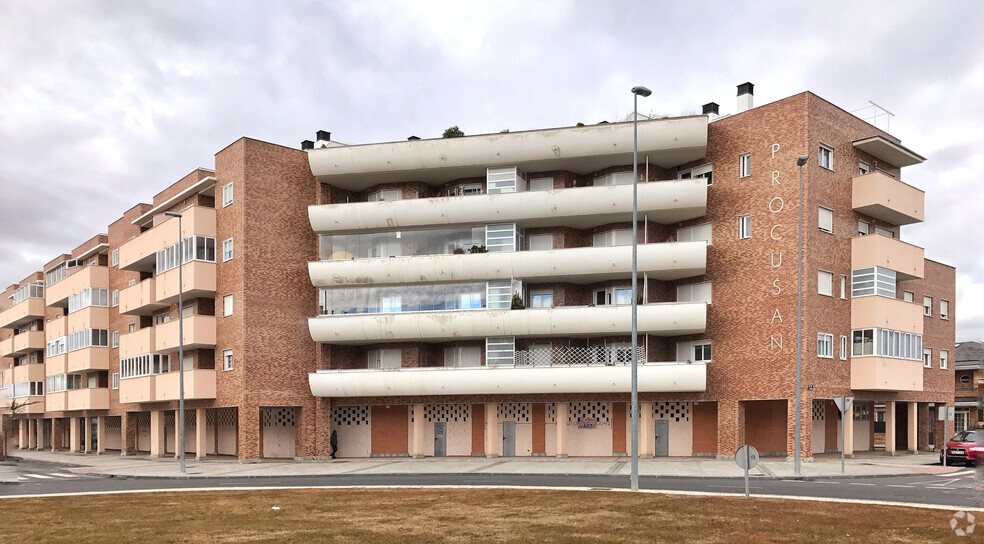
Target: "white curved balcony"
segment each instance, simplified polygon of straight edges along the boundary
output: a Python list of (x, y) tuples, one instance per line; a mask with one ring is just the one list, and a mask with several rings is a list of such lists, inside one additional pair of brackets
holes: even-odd
[[(321, 397), (359, 397), (451, 395), (571, 393), (630, 393), (631, 366), (625, 365), (610, 366), (587, 366), (435, 368), (407, 368), (388, 370), (324, 370), (309, 374), (309, 382), (312, 394)], [(706, 390), (706, 364), (668, 363), (647, 363), (638, 365), (638, 391), (649, 393), (701, 392)]]
[[(480, 281), (520, 278), (526, 281), (548, 281), (578, 283), (592, 283), (627, 277), (631, 272), (631, 246), (591, 247), (535, 251), (505, 252), (453, 255), (439, 255), (347, 260), (317, 261), (309, 263), (309, 272), (313, 286), (326, 288), (348, 286)], [(638, 271), (647, 273), (651, 279), (666, 281), (704, 275), (706, 267), (706, 242), (690, 242), (646, 244), (638, 246)]]
[[(445, 138), (330, 147), (307, 151), (312, 173), (321, 181), (346, 190), (361, 191), (380, 183), (403, 181), (418, 181), (434, 185), (456, 179), (485, 176), (487, 167), (504, 166), (517, 166), (528, 172), (562, 170), (586, 174), (617, 165), (631, 164), (633, 151), (633, 122), (622, 122), (597, 125), (479, 135), (457, 138)], [(705, 115), (640, 121), (638, 125), (638, 147), (640, 161), (648, 157), (650, 162), (664, 168), (673, 167), (705, 157), (708, 119)]]
[[(629, 333), (631, 326), (631, 306), (589, 306), (527, 309), (523, 310), (472, 310), (334, 315), (309, 318), (309, 330), (314, 341), (338, 344), (363, 344), (373, 342), (407, 341), (440, 342), (503, 336), (528, 337), (590, 337), (624, 335)], [(670, 336), (704, 333), (706, 325), (706, 303), (659, 303), (638, 306), (638, 331), (643, 334)]]
[[(565, 226), (582, 229), (613, 223), (632, 222), (632, 184), (499, 194), (321, 205), (308, 206), (309, 217), (313, 230), (320, 234), (339, 234), (369, 230), (393, 230), (458, 225), (516, 223), (524, 227)], [(638, 187), (638, 217), (667, 224), (705, 216), (707, 197), (706, 179), (693, 179), (641, 183)]]

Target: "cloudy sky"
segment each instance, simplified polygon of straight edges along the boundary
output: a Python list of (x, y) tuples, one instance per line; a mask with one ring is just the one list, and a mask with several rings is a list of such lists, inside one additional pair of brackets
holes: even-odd
[(905, 172), (905, 180), (927, 191), (926, 224), (903, 228), (904, 239), (927, 248), (926, 257), (958, 266), (957, 340), (984, 339), (984, 268), (981, 173), (984, 156), (984, 4), (978, 1), (797, 2), (795, 7), (770, 7), (770, 2), (395, 2), (228, 2), (203, 9), (198, 2), (81, 2), (36, 0), (0, 2), (0, 286), (8, 286), (107, 227), (109, 222), (198, 166), (213, 167), (213, 154), (242, 135), (292, 146), (325, 128), (337, 140), (353, 143), (436, 136), (453, 124), (470, 134), (614, 120), (631, 112), (631, 86), (643, 84), (655, 91), (639, 109), (648, 114), (691, 114), (709, 100), (722, 104), (722, 113), (734, 112), (736, 84), (753, 81), (758, 105), (808, 89), (850, 111), (873, 101), (893, 112), (890, 131), (930, 160)]

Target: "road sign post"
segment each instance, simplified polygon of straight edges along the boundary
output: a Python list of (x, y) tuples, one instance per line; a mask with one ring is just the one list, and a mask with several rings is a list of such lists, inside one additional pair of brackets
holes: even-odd
[(846, 411), (851, 405), (855, 397), (847, 396), (843, 396), (841, 397), (835, 397), (834, 400), (835, 404), (839, 410), (841, 415), (840, 450), (841, 448), (841, 473), (845, 474), (845, 445), (846, 437), (845, 433), (846, 415)]
[(755, 467), (759, 460), (759, 452), (753, 446), (745, 445), (739, 448), (735, 454), (735, 462), (739, 467), (744, 469), (745, 498), (749, 498), (749, 469)]

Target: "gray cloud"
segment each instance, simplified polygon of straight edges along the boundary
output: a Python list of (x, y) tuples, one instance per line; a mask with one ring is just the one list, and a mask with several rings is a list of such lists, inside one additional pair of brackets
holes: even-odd
[(984, 116), (984, 36), (975, 29), (984, 12), (976, 2), (827, 2), (825, 10), (809, 4), (776, 8), (761, 2), (709, 3), (649, 2), (520, 2), (474, 3), (366, 2), (216, 3), (205, 6), (181, 3), (57, 2), (0, 2), (0, 275), (0, 286), (12, 283), (100, 231), (132, 205), (153, 195), (197, 166), (212, 167), (214, 153), (242, 135), (293, 146), (319, 129), (331, 130), (340, 141), (361, 142), (435, 136), (452, 124), (471, 134), (613, 120), (630, 112), (632, 85), (645, 84), (655, 91), (639, 109), (660, 114), (694, 113), (704, 102), (717, 101), (726, 113), (734, 110), (735, 84), (753, 81), (759, 105), (808, 89), (851, 111), (873, 100), (895, 112), (891, 131), (931, 160), (904, 173), (907, 181), (927, 190), (927, 223), (904, 228), (906, 240), (927, 247), (927, 256), (956, 265), (959, 269), (958, 338), (984, 338), (984, 285), (984, 261), (968, 248), (980, 248), (978, 177)]

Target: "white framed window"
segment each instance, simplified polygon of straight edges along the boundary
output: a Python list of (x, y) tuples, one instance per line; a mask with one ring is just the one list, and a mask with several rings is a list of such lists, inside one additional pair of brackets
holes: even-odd
[(840, 348), (839, 355), (841, 360), (847, 360), (848, 352), (848, 337), (845, 335), (840, 335)]
[(678, 172), (678, 179), (706, 178), (708, 187), (712, 185), (712, 164), (707, 164), (691, 169), (685, 170)]
[(831, 170), (833, 170), (833, 148), (820, 144), (819, 149), (819, 165), (824, 168)]
[(371, 202), (386, 201), (394, 201), (403, 199), (403, 192), (399, 189), (387, 189), (376, 191), (368, 195), (367, 201)]
[(696, 341), (686, 341), (677, 343), (677, 359), (680, 361), (687, 361), (707, 363), (711, 363), (712, 351), (711, 342), (708, 340), (698, 340)]
[(632, 229), (616, 229), (597, 233), (593, 237), (593, 247), (603, 247), (626, 246), (632, 244)]
[(486, 366), (513, 366), (515, 363), (515, 337), (488, 337), (486, 340)]
[(820, 332), (817, 337), (817, 355), (821, 358), (833, 358), (833, 335), (829, 333), (824, 333)]
[(549, 308), (553, 306), (553, 290), (535, 290), (530, 292), (530, 308)]
[(924, 348), (923, 353), (923, 364), (924, 368), (932, 368), (932, 348)]
[(222, 191), (222, 206), (225, 207), (229, 206), (233, 201), (233, 184), (231, 182), (223, 186)]
[(136, 328), (136, 324), (134, 323), (129, 323), (128, 326), (128, 332), (133, 333), (131, 332), (135, 332)]
[(840, 280), (840, 299), (846, 299), (847, 287), (847, 275), (841, 275)]
[(704, 302), (710, 304), (712, 301), (712, 289), (711, 282), (703, 282), (677, 286), (677, 302)]
[(858, 172), (859, 175), (864, 175), (869, 173), (870, 171), (870, 165), (864, 161), (860, 161), (859, 163)]
[(223, 351), (223, 371), (229, 371), (233, 369), (233, 350), (229, 349)]
[(739, 216), (739, 234), (738, 239), (746, 239), (750, 238), (751, 234), (751, 219), (750, 214), (746, 214)]
[(864, 236), (869, 234), (870, 224), (864, 221), (858, 221), (858, 236)]
[(827, 271), (819, 270), (818, 273), (818, 294), (828, 296), (832, 296), (832, 273)]
[(115, 289), (112, 293), (112, 307), (118, 307), (119, 303), (119, 291)]
[(112, 389), (114, 390), (118, 390), (119, 388), (119, 373), (112, 373), (111, 384), (112, 382)]
[(928, 317), (932, 317), (933, 313), (932, 312), (932, 308), (933, 298), (929, 296), (924, 296), (923, 305), (924, 312), (924, 316)]
[(449, 193), (453, 196), (458, 196), (479, 195), (483, 194), (483, 187), (481, 183), (474, 183), (470, 184), (464, 184), (453, 187)]
[(594, 301), (596, 306), (611, 305), (630, 305), (632, 291), (631, 287), (609, 287), (611, 288), (596, 290), (594, 293)]
[(444, 349), (445, 367), (477, 367), (481, 366), (481, 346), (463, 346), (461, 347), (449, 347)]
[(750, 157), (751, 159), (750, 153), (744, 153), (739, 156), (739, 177), (742, 178), (750, 176), (751, 170)]
[(223, 262), (227, 262), (233, 258), (233, 238), (230, 238), (223, 241), (222, 248), (222, 258)]
[(948, 368), (948, 350), (940, 350), (939, 367), (940, 369), (944, 370)]
[(112, 334), (112, 346), (113, 348), (117, 348), (119, 344), (119, 332), (117, 331), (113, 331)]
[(940, 319), (947, 320), (949, 315), (948, 308), (948, 300), (940, 300), (939, 315)]
[(111, 265), (114, 266), (118, 266), (118, 249), (114, 249), (111, 253)]
[(630, 185), (634, 182), (633, 171), (623, 171), (621, 172), (614, 172), (599, 176), (594, 178), (593, 183), (595, 187), (604, 186)]
[(542, 177), (540, 178), (534, 178), (529, 180), (529, 191), (548, 191), (554, 189), (554, 178), (550, 177)]
[(233, 306), (234, 300), (232, 294), (228, 294), (223, 296), (223, 316), (229, 316), (233, 315)]
[(689, 227), (681, 228), (677, 230), (677, 242), (700, 241), (706, 241), (708, 245), (712, 244), (712, 234), (711, 223), (706, 223)]
[(891, 238), (895, 238), (895, 234), (893, 230), (884, 228), (877, 226), (875, 226), (874, 230), (875, 234)]
[(910, 303), (913, 302), (914, 293), (910, 291), (904, 291), (903, 296), (903, 300)]
[(818, 225), (820, 230), (827, 233), (833, 233), (833, 213), (831, 209), (823, 207), (818, 207)]
[(553, 249), (553, 234), (531, 234), (529, 238), (529, 250), (534, 251), (545, 250), (549, 250)]

